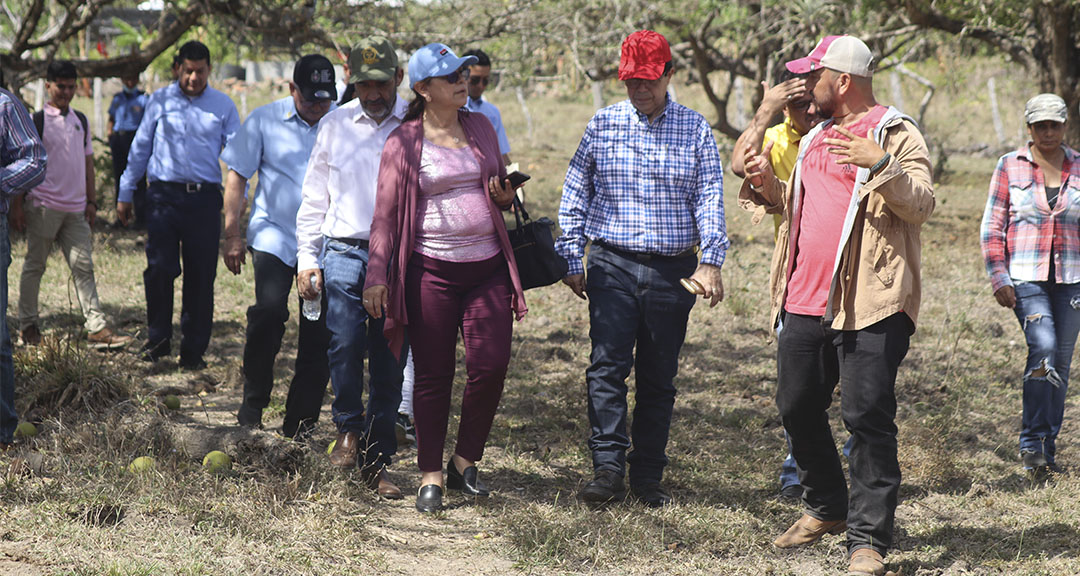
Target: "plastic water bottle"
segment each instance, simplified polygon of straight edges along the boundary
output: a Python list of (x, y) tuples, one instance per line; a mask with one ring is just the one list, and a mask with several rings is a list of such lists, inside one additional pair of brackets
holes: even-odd
[(302, 314), (304, 318), (310, 321), (316, 321), (320, 318), (321, 312), (321, 286), (317, 286), (318, 275), (313, 273), (309, 280), (311, 285), (319, 291), (316, 298), (311, 300), (303, 299), (302, 304)]

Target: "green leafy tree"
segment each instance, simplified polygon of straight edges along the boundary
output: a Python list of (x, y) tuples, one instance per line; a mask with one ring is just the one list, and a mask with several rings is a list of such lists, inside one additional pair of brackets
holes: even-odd
[(1080, 102), (1080, 0), (890, 0), (885, 3), (888, 8), (903, 13), (913, 24), (925, 29), (941, 30), (964, 40), (975, 41), (1007, 55), (1016, 65), (1019, 72), (1030, 74), (1034, 80), (1031, 93), (1054, 92), (1065, 100), (1073, 120), (1068, 124), (1066, 140), (1075, 144), (1080, 142), (1080, 119), (1077, 115)]

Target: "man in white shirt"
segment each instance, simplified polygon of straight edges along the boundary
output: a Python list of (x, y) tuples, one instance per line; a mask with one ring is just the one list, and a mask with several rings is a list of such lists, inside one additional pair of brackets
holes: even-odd
[[(298, 289), (304, 299), (315, 300), (324, 284), (327, 301), (326, 323), (330, 333), (329, 358), (334, 399), (332, 406), (333, 420), (339, 433), (329, 457), (332, 465), (343, 468), (360, 467), (366, 481), (380, 496), (390, 499), (402, 499), (401, 489), (391, 483), (385, 470), (396, 450), (395, 422), (401, 397), (402, 365), (384, 337), (382, 320), (371, 319), (363, 308), (361, 296), (367, 270), (369, 234), (374, 213), (377, 177), (382, 149), (389, 134), (400, 125), (408, 104), (395, 95), (403, 77), (393, 45), (385, 38), (376, 36), (363, 39), (349, 53), (349, 82), (355, 85), (356, 98), (322, 118), (302, 187), (302, 203), (296, 217)], [(370, 378), (367, 411), (363, 402), (363, 357), (368, 356)]]

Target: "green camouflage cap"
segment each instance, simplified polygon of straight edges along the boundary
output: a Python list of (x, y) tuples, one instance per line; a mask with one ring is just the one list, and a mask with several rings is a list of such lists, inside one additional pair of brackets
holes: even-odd
[(348, 61), (350, 71), (349, 82), (354, 83), (368, 81), (386, 81), (394, 78), (398, 65), (398, 60), (395, 48), (389, 40), (382, 36), (371, 36), (362, 39), (352, 47)]
[(1043, 121), (1051, 121), (1059, 123), (1065, 123), (1067, 119), (1067, 106), (1064, 100), (1060, 96), (1050, 93), (1044, 93), (1036, 96), (1027, 101), (1025, 108), (1025, 120), (1027, 124), (1032, 124)]

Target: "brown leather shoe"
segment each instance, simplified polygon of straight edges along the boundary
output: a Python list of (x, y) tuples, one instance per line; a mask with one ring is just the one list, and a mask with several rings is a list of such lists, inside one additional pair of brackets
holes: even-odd
[(116, 334), (106, 326), (99, 331), (88, 334), (88, 343), (91, 348), (102, 350), (109, 350), (122, 348), (130, 343), (133, 339), (131, 336)]
[(861, 548), (854, 551), (851, 556), (847, 576), (882, 576), (886, 573), (882, 555), (875, 550), (870, 548)]
[(338, 435), (333, 449), (329, 455), (330, 463), (334, 466), (339, 468), (350, 469), (355, 468), (357, 464), (357, 456), (361, 441), (360, 434), (353, 432), (345, 432)]
[(403, 499), (403, 494), (400, 488), (392, 483), (385, 468), (380, 468), (377, 472), (370, 474), (364, 473), (365, 480), (370, 488), (376, 492), (381, 497), (390, 500), (398, 500)]
[(772, 542), (777, 548), (793, 548), (813, 543), (827, 533), (838, 534), (845, 532), (847, 528), (845, 520), (824, 521), (805, 514), (796, 521), (787, 531)]

